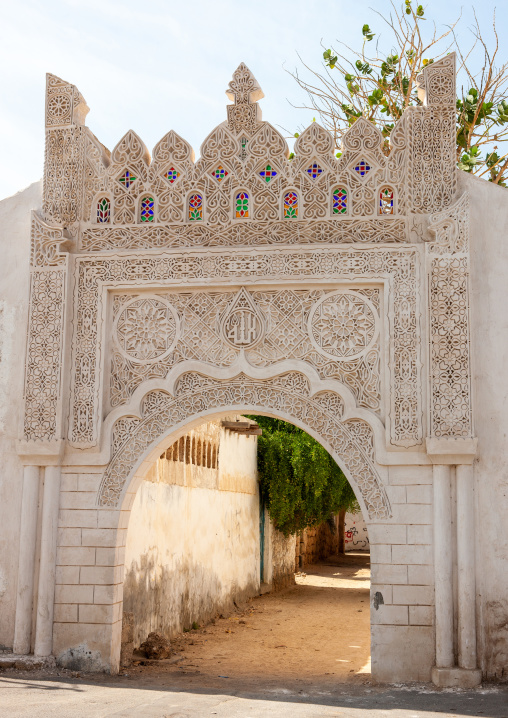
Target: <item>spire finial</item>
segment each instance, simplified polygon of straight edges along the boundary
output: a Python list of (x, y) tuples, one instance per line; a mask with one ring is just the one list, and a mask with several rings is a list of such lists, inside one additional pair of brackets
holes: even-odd
[(245, 63), (241, 63), (234, 73), (226, 91), (227, 97), (235, 103), (227, 106), (228, 118), (228, 123), (230, 130), (236, 134), (246, 133), (251, 134), (255, 131), (261, 119), (261, 112), (257, 101), (263, 98), (264, 94), (256, 79)]

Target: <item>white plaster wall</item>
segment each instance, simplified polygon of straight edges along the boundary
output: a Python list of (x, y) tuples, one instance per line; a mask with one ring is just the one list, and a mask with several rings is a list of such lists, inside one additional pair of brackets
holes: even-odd
[(42, 182), (37, 182), (13, 196), (0, 201), (0, 454), (2, 458), (0, 470), (0, 646), (12, 647), (14, 626), (18, 557), (19, 524), (22, 488), (22, 467), (15, 449), (23, 402), (24, 362), (29, 294), (29, 266), (31, 210), (40, 208), (42, 201)]
[(139, 489), (133, 505), (127, 534), (123, 610), (134, 613), (134, 645), (138, 646), (150, 631), (157, 630), (170, 637), (188, 627), (195, 621), (199, 623), (233, 608), (233, 602), (240, 602), (258, 593), (260, 584), (259, 528), (259, 500), (256, 470), (256, 440), (221, 430), (220, 435), (219, 470), (164, 459), (157, 462)]
[(487, 677), (508, 680), (508, 190), (460, 173), (462, 189), (468, 189), (471, 203), (471, 257), (472, 323), (471, 342), (473, 359), (475, 431), (479, 441), (479, 454), (475, 464), (477, 581), (478, 601), (479, 653), (483, 670)]
[(361, 511), (357, 513), (351, 513), (347, 512), (345, 518), (344, 544), (345, 552), (356, 551), (360, 550), (365, 551), (369, 551), (369, 541), (367, 527), (362, 515)]

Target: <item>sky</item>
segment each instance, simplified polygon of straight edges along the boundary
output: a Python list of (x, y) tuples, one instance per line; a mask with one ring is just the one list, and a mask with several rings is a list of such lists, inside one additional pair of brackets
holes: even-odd
[[(322, 66), (322, 46), (336, 46), (339, 39), (359, 48), (362, 25), (367, 22), (381, 39), (388, 36), (376, 11), (386, 12), (389, 0), (251, 0), (248, 4), (237, 0), (152, 0), (148, 3), (140, 0), (3, 0), (0, 4), (0, 134), (2, 145), (2, 172), (0, 176), (0, 197), (8, 197), (42, 177), (44, 148), (44, 106), (45, 72), (50, 72), (77, 86), (91, 108), (86, 123), (102, 142), (111, 150), (128, 129), (134, 129), (150, 150), (167, 131), (173, 129), (190, 142), (198, 156), (201, 142), (226, 116), (226, 87), (238, 63), (247, 63), (266, 95), (261, 104), (264, 120), (293, 132), (311, 122), (315, 112), (295, 108), (306, 98), (287, 70), (302, 69), (301, 60), (318, 69)], [(461, 14), (461, 3), (454, 0), (432, 0), (424, 7), (441, 31)], [(483, 0), (475, 5), (482, 25), (489, 34), (495, 1)], [(458, 37), (469, 45), (472, 8), (463, 6)], [(500, 30), (508, 28), (508, 2), (500, 0), (496, 19)]]

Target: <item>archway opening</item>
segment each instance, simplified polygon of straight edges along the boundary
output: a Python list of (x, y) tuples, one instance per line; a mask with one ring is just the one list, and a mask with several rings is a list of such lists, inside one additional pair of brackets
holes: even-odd
[[(131, 511), (126, 544), (123, 616), (122, 665), (132, 670), (163, 670), (176, 674), (199, 670), (198, 675), (242, 674), (254, 678), (265, 674), (273, 677), (321, 677), (324, 682), (369, 676), (370, 670), (369, 561), (367, 530), (358, 503), (351, 512), (330, 510), (297, 531), (280, 532), (260, 498), (257, 441), (265, 413), (259, 415), (217, 414), (210, 420), (166, 438), (166, 447), (150, 465), (139, 483)], [(153, 632), (169, 640), (169, 656), (158, 639), (145, 640)]]

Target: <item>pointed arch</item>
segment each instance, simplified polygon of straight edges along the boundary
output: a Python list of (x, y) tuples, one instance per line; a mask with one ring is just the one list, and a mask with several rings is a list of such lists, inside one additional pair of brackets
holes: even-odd
[(312, 122), (300, 135), (297, 140), (294, 147), (295, 158), (304, 157), (308, 157), (315, 155), (322, 157), (333, 158), (334, 142), (332, 135), (317, 122)]
[[(103, 477), (97, 498), (98, 506), (119, 507), (127, 491), (132, 492), (129, 484), (135, 477), (139, 467), (160, 454), (162, 441), (176, 432), (188, 431), (188, 426), (201, 423), (204, 417), (231, 411), (254, 413), (268, 413), (296, 424), (320, 441), (344, 470), (354, 489), (366, 516), (371, 520), (388, 518), (392, 513), (375, 458), (375, 446), (383, 430), (378, 426), (376, 433), (367, 418), (371, 414), (356, 410), (356, 415), (350, 412), (341, 396), (328, 388), (326, 382), (322, 389), (313, 388), (305, 375), (294, 370), (268, 379), (255, 379), (241, 373), (229, 379), (217, 379), (191, 371), (181, 375), (175, 384), (173, 395), (166, 389), (151, 389), (141, 400), (139, 424), (132, 425), (132, 430), (116, 448)], [(186, 462), (191, 461), (191, 447), (186, 443)], [(114, 437), (116, 421), (110, 429)]]
[(120, 140), (114, 148), (111, 155), (112, 164), (119, 165), (130, 165), (139, 161), (143, 161), (146, 165), (150, 164), (150, 155), (146, 146), (139, 136), (133, 130), (129, 130)]

